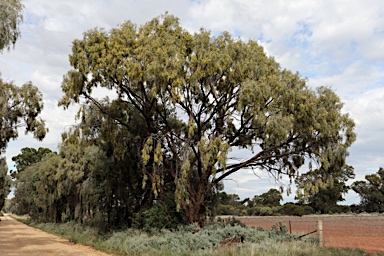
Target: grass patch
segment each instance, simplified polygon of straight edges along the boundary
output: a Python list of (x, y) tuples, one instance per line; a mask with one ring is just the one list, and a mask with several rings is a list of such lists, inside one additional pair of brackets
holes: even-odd
[[(203, 256), (208, 255), (219, 256), (251, 256), (288, 255), (307, 256), (329, 256), (333, 255), (342, 256), (356, 256), (371, 255), (359, 249), (338, 249), (322, 247), (317, 246), (316, 239), (310, 238), (300, 240), (294, 239), (298, 236), (291, 235), (287, 233), (276, 232), (276, 230), (264, 230), (260, 228), (253, 228), (236, 225), (232, 226), (224, 226), (218, 223), (207, 226), (199, 231), (195, 225), (181, 227), (176, 230), (152, 230), (148, 232), (144, 232), (136, 229), (129, 229), (102, 234), (95, 229), (88, 227), (83, 227), (72, 222), (63, 224), (41, 223), (36, 223), (23, 219), (22, 222), (45, 231), (68, 239), (73, 242), (88, 245), (105, 252), (119, 255), (148, 256)], [(221, 241), (229, 234), (233, 236), (245, 235), (245, 242), (241, 244), (224, 247), (220, 245)]]

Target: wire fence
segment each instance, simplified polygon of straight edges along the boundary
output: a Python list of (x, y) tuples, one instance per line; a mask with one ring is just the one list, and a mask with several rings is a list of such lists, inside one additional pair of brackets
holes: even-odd
[(261, 227), (265, 229), (271, 229), (272, 225), (280, 222), (285, 225), (288, 229), (299, 236), (312, 232), (313, 233), (308, 235), (319, 236), (318, 232), (313, 232), (314, 230), (318, 231), (317, 221), (322, 220), (322, 229), (325, 246), (332, 247), (337, 247), (360, 248), (372, 252), (384, 252), (384, 215), (373, 216), (349, 215), (310, 215), (308, 216), (297, 217), (291, 216), (267, 216), (263, 217), (253, 216), (235, 217), (248, 226)]

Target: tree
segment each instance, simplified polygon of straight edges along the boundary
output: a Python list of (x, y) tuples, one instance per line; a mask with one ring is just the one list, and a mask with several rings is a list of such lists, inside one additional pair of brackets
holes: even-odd
[(25, 169), (35, 163), (39, 162), (46, 156), (53, 152), (48, 148), (44, 148), (40, 147), (37, 151), (35, 148), (30, 148), (26, 147), (21, 149), (21, 153), (19, 155), (12, 157), (12, 161), (16, 162), (15, 163), (16, 170), (15, 171), (11, 171), (11, 177), (16, 178), (20, 172), (24, 171)]
[(8, 195), (10, 191), (11, 181), (8, 175), (7, 176), (8, 170), (8, 169), (5, 158), (0, 158), (0, 211), (3, 207), (5, 202), (5, 199)]
[[(92, 92), (95, 87), (102, 87), (116, 92), (116, 104), (134, 107), (142, 117), (147, 132), (142, 150), (144, 182), (149, 181), (155, 194), (160, 191), (164, 175), (168, 174), (172, 176), (176, 185), (175, 200), (191, 222), (198, 222), (201, 226), (204, 221), (206, 196), (214, 186), (230, 175), (244, 168), (259, 168), (270, 172), (277, 177), (281, 175), (295, 176), (307, 158), (327, 169), (334, 160), (346, 158), (348, 148), (355, 139), (354, 123), (348, 115), (341, 113), (342, 104), (336, 94), (329, 88), (321, 87), (315, 91), (307, 87), (305, 79), (287, 70), (282, 70), (273, 58), (267, 56), (257, 42), (251, 40), (247, 42), (232, 38), (227, 32), (215, 37), (203, 29), (193, 35), (180, 27), (178, 19), (169, 15), (163, 15), (139, 27), (128, 21), (109, 32), (99, 29), (94, 29), (84, 33), (83, 40), (74, 40), (70, 57), (71, 70), (65, 76), (62, 84), (63, 96), (59, 104), (65, 108), (74, 103), (79, 103), (81, 98), (98, 106), (102, 112), (116, 120), (125, 129), (131, 129), (132, 123), (104, 109)], [(254, 154), (249, 158), (235, 163), (227, 164), (228, 153), (234, 148), (247, 148)], [(128, 116), (127, 112), (119, 114)]]
[(281, 191), (272, 188), (267, 192), (257, 196), (257, 195), (254, 197), (252, 201), (253, 201), (252, 204), (257, 205), (265, 205), (276, 206), (280, 205), (280, 201), (283, 200), (282, 193)]
[[(296, 199), (298, 199), (300, 203), (307, 203), (317, 212), (326, 213), (333, 212), (337, 212), (339, 207), (338, 207), (337, 203), (345, 200), (342, 196), (347, 193), (350, 187), (345, 184), (349, 179), (353, 179), (355, 176), (353, 166), (345, 165), (341, 167), (334, 166), (328, 170), (325, 170), (321, 168), (309, 171), (309, 172), (296, 179), (297, 189), (297, 194)], [(313, 186), (312, 184), (318, 184), (317, 186)], [(339, 170), (332, 170), (336, 168)]]
[[(22, 120), (25, 122), (26, 128), (25, 132), (32, 132), (35, 138), (40, 140), (44, 138), (47, 131), (43, 121), (37, 117), (41, 112), (43, 108), (42, 94), (39, 91), (37, 87), (33, 86), (31, 82), (26, 83), (21, 87), (16, 86), (11, 82), (8, 83), (3, 81), (0, 76), (0, 153), (2, 153), (6, 148), (9, 141), (18, 137), (17, 129), (23, 125)], [(0, 52), (4, 49), (10, 50), (10, 46), (15, 44), (16, 40), (20, 37), (19, 24), (23, 21), (22, 11), (24, 7), (19, 0), (2, 0), (0, 3)]]
[[(31, 132), (37, 140), (41, 140), (45, 137), (47, 130), (43, 121), (38, 116), (43, 108), (43, 103), (42, 96), (37, 87), (33, 86), (31, 82), (26, 83), (21, 87), (16, 86), (11, 82), (5, 82), (0, 78), (0, 156), (5, 150), (9, 141), (18, 137), (18, 128), (25, 125), (26, 126), (25, 133)], [(0, 3), (0, 53), (5, 49), (10, 50), (11, 44), (13, 47), (20, 36), (19, 24), (23, 21), (22, 11), (24, 7), (19, 0), (2, 0)], [(9, 192), (9, 183), (3, 182), (3, 179), (10, 180), (6, 172), (0, 183), (0, 191), (8, 191), (4, 193), (0, 193), (0, 203), (4, 201)]]
[[(69, 134), (64, 134), (63, 146), (72, 148), (75, 144), (78, 148), (93, 147), (98, 149), (100, 156), (95, 158), (99, 160), (90, 160), (93, 164), (88, 174), (84, 176), (88, 178), (88, 184), (93, 184), (94, 187), (90, 186), (83, 190), (85, 195), (82, 195), (85, 201), (94, 200), (97, 211), (105, 213), (107, 226), (126, 224), (130, 226), (133, 216), (141, 210), (150, 208), (153, 204), (153, 195), (151, 192), (151, 184), (143, 184), (143, 177), (141, 155), (141, 145), (144, 144), (146, 130), (141, 116), (136, 113), (135, 109), (127, 105), (122, 106), (116, 102), (111, 102), (107, 99), (100, 101), (102, 109), (106, 110), (114, 116), (119, 116), (119, 119), (128, 122), (125, 118), (132, 120), (131, 129), (122, 129), (120, 123), (104, 114), (95, 105), (83, 105), (80, 109), (77, 118), (81, 121), (79, 125), (73, 127)], [(102, 202), (102, 205), (96, 206)], [(166, 186), (169, 182), (164, 183)]]
[(357, 193), (358, 193), (361, 198), (361, 205), (364, 211), (371, 212), (384, 212), (384, 169), (380, 168), (377, 173), (365, 176), (366, 181), (357, 181), (352, 184), (352, 189)]
[[(18, 128), (25, 126), (25, 133), (31, 132), (36, 139), (41, 140), (43, 139), (48, 131), (43, 120), (39, 116), (43, 108), (43, 101), (42, 96), (37, 87), (33, 86), (30, 82), (25, 84), (21, 87), (16, 86), (12, 82), (8, 83), (4, 82), (0, 77), (0, 156), (6, 149), (9, 141), (18, 137)], [(9, 190), (9, 186), (7, 184), (5, 187), (1, 186), (6, 184), (0, 184), (0, 190)], [(0, 201), (4, 200), (8, 193), (0, 194)], [(5, 179), (10, 179), (7, 174)]]
[(48, 130), (45, 126), (44, 122), (39, 116), (43, 108), (43, 101), (41, 92), (39, 91), (37, 87), (33, 86), (31, 82), (26, 83), (21, 87), (16, 86), (11, 81), (10, 83), (4, 82), (0, 77), (0, 152), (3, 153), (6, 148), (9, 141), (18, 137), (18, 128), (25, 126), (25, 133), (31, 132), (37, 140), (41, 140), (44, 138)]
[(0, 53), (4, 49), (10, 50), (11, 45), (14, 45), (16, 41), (20, 36), (19, 24), (22, 22), (23, 18), (22, 11), (24, 7), (20, 0), (1, 0), (0, 3)]

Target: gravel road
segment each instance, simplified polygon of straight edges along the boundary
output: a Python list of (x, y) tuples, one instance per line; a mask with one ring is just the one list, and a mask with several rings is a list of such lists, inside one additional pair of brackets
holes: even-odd
[(0, 223), (0, 256), (44, 256), (48, 255), (53, 256), (69, 256), (73, 255), (80, 256), (106, 256), (111, 255), (100, 252), (90, 247), (74, 244), (65, 239), (60, 238), (37, 229), (30, 227), (7, 216), (2, 216)]

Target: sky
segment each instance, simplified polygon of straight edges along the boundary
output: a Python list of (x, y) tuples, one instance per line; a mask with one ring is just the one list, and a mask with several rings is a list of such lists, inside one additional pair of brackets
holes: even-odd
[[(384, 165), (384, 1), (378, 0), (293, 0), (289, 1), (277, 0), (263, 1), (259, 0), (109, 0), (25, 0), (24, 21), (20, 27), (22, 36), (17, 42), (14, 49), (0, 53), (0, 68), (1, 76), (4, 81), (11, 81), (20, 86), (29, 80), (43, 92), (45, 105), (42, 115), (50, 131), (43, 142), (38, 142), (21, 131), (18, 139), (9, 143), (6, 153), (9, 168), (13, 169), (12, 156), (18, 155), (23, 147), (47, 147), (55, 151), (61, 140), (61, 133), (74, 124), (75, 106), (66, 111), (56, 105), (62, 96), (61, 83), (64, 75), (71, 69), (68, 56), (71, 52), (71, 44), (76, 39), (81, 39), (83, 32), (97, 27), (109, 30), (128, 20), (139, 26), (166, 12), (179, 18), (181, 26), (192, 33), (204, 28), (211, 31), (213, 35), (218, 35), (224, 31), (243, 40), (257, 40), (269, 56), (273, 56), (282, 67), (299, 73), (306, 78), (309, 87), (327, 86), (333, 89), (344, 103), (343, 112), (348, 113), (356, 123), (357, 140), (349, 150), (348, 164), (354, 167), (356, 175), (355, 180), (363, 180), (365, 175), (374, 173)], [(265, 172), (254, 173), (250, 170), (243, 170), (231, 176), (225, 183), (225, 192), (238, 194), (241, 198), (252, 197), (266, 192), (271, 188), (277, 188), (281, 185)], [(359, 197), (353, 191), (346, 195), (345, 204), (359, 203)], [(235, 150), (232, 154), (245, 157), (247, 152)], [(288, 196), (284, 193), (284, 201), (293, 201), (294, 193)], [(289, 182), (283, 179), (283, 185), (288, 186)]]

